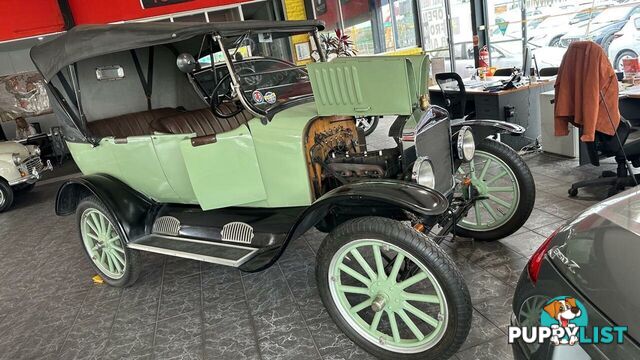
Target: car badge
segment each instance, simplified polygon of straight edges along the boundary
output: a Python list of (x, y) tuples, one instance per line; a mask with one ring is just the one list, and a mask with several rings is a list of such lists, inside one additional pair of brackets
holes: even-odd
[(576, 274), (576, 270), (581, 267), (574, 261), (569, 258), (561, 251), (566, 248), (567, 243), (563, 243), (565, 244), (559, 246), (555, 246), (549, 250), (549, 257), (552, 259), (558, 259), (561, 263), (565, 265), (571, 273)]

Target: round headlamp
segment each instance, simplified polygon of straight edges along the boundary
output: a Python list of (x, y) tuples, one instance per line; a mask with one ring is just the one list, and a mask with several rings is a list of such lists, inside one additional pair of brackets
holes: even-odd
[(21, 160), (20, 154), (16, 153), (13, 153), (12, 155), (12, 159), (15, 165), (17, 166), (21, 164), (22, 162), (22, 158)]
[(435, 188), (435, 175), (432, 163), (428, 158), (424, 157), (420, 157), (415, 161), (412, 172), (412, 179), (417, 183), (422, 186), (433, 189)]
[(40, 156), (41, 154), (41, 150), (38, 146), (34, 146), (33, 150), (33, 154), (37, 156)]
[(459, 159), (465, 162), (470, 162), (473, 158), (475, 154), (475, 142), (473, 134), (470, 127), (466, 126), (462, 126), (458, 133), (457, 140), (457, 150)]

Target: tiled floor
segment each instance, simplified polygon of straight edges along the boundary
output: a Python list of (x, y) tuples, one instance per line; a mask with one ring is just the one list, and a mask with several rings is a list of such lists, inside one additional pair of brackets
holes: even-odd
[[(53, 213), (54, 196), (59, 184), (52, 183), (36, 187), (32, 193), (18, 196), (14, 209), (0, 216), (0, 359), (70, 359), (74, 358), (189, 359), (353, 359), (370, 358), (337, 329), (321, 305), (314, 279), (314, 254), (324, 236), (313, 230), (292, 244), (279, 262), (268, 270), (258, 274), (242, 274), (235, 269), (149, 254), (144, 255), (144, 269), (139, 281), (132, 288), (120, 289), (91, 283), (93, 273), (81, 249), (74, 217), (58, 218)], [(601, 198), (602, 194), (588, 194), (577, 199), (568, 199), (566, 192), (571, 181), (596, 176), (598, 169), (576, 167), (576, 162), (544, 155), (526, 156), (537, 184), (536, 209), (525, 226), (514, 235), (495, 243), (476, 243), (462, 239), (444, 243), (444, 247), (460, 267), (467, 281), (475, 308), (471, 333), (456, 358), (461, 359), (510, 359), (511, 355), (504, 332), (509, 320), (511, 299), (518, 276), (532, 252), (560, 223)]]

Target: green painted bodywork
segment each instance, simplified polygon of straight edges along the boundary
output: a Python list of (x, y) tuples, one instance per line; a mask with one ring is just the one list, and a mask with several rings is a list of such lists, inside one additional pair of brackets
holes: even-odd
[(80, 170), (86, 175), (100, 173), (111, 175), (157, 202), (168, 203), (199, 204), (205, 210), (233, 206), (262, 207), (289, 207), (310, 205), (313, 200), (304, 147), (304, 137), (308, 123), (317, 116), (316, 106), (312, 102), (283, 110), (275, 116), (268, 125), (263, 125), (259, 119), (252, 119), (246, 126), (218, 135), (216, 143), (193, 147), (190, 140), (196, 134), (159, 135), (128, 137), (126, 143), (116, 143), (113, 138), (103, 138), (98, 146), (81, 143), (67, 143)]
[[(129, 137), (124, 141), (110, 137), (102, 139), (97, 146), (85, 143), (67, 143), (77, 165), (85, 175), (99, 173), (111, 175), (155, 201), (161, 203), (198, 204), (205, 210), (234, 206), (261, 207), (290, 207), (311, 205), (314, 197), (309, 176), (304, 138), (308, 124), (320, 115), (414, 115), (420, 93), (426, 88), (428, 58), (423, 56), (381, 57), (338, 59), (331, 63), (309, 64), (310, 77), (313, 85), (317, 74), (322, 74), (325, 88), (321, 91), (314, 85), (316, 97), (324, 98), (324, 103), (309, 102), (280, 110), (266, 126), (257, 118), (234, 130), (216, 135), (217, 142), (195, 147), (190, 143), (195, 134), (163, 134)], [(329, 91), (333, 97), (333, 105), (328, 103)], [(358, 111), (360, 106), (369, 107), (367, 111)]]
[(319, 114), (324, 116), (343, 115), (374, 116), (379, 115), (410, 115), (417, 102), (417, 94), (415, 77), (412, 62), (404, 57), (356, 57), (352, 58), (344, 58), (337, 61), (308, 64), (309, 75)]
[(267, 199), (252, 137), (247, 126), (243, 125), (231, 131), (218, 135), (215, 143), (194, 147), (189, 139), (181, 141), (180, 147), (195, 194), (201, 206), (205, 210), (237, 205), (243, 205)]

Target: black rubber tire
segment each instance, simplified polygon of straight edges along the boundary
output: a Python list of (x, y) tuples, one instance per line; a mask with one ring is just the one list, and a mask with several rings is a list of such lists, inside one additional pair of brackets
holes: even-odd
[(534, 207), (536, 195), (535, 181), (528, 166), (515, 150), (504, 144), (490, 139), (483, 139), (476, 147), (476, 151), (483, 151), (491, 154), (497, 157), (506, 163), (513, 171), (517, 179), (520, 191), (520, 201), (513, 217), (501, 226), (495, 229), (487, 231), (468, 230), (457, 225), (454, 230), (457, 235), (482, 241), (495, 241), (506, 237), (514, 233), (522, 227), (528, 219)]
[(628, 56), (632, 58), (636, 58), (639, 56), (634, 51), (630, 50), (622, 50), (616, 57), (614, 62), (614, 66), (615, 70), (620, 71), (624, 70), (620, 68), (619, 64), (623, 57)]
[(371, 126), (367, 129), (363, 129), (365, 137), (370, 135), (374, 132), (378, 125), (379, 121), (379, 117), (377, 116), (369, 116), (372, 120)]
[(576, 197), (578, 194), (578, 189), (576, 188), (570, 188), (568, 191), (569, 198), (570, 197)]
[(14, 199), (14, 192), (10, 185), (4, 179), (0, 178), (0, 191), (5, 199), (2, 205), (0, 205), (0, 213), (5, 211), (9, 209), (13, 203)]
[[(339, 328), (352, 340), (365, 350), (381, 359), (446, 359), (454, 355), (466, 339), (470, 329), (473, 309), (469, 292), (461, 273), (449, 256), (435, 243), (424, 234), (420, 233), (398, 221), (379, 217), (362, 217), (347, 221), (334, 229), (323, 241), (317, 254), (316, 277), (320, 295), (326, 309)], [(342, 316), (333, 301), (330, 293), (328, 272), (331, 261), (336, 252), (347, 243), (364, 238), (383, 240), (401, 248), (409, 253), (425, 265), (432, 273), (442, 288), (449, 307), (449, 318), (447, 328), (440, 342), (430, 349), (417, 354), (405, 354), (395, 353), (381, 348), (369, 341), (353, 330), (346, 320)]]
[(115, 229), (120, 237), (121, 244), (125, 252), (125, 275), (119, 279), (112, 279), (101, 271), (94, 263), (90, 255), (86, 250), (81, 235), (81, 216), (87, 209), (92, 208), (97, 210), (104, 214), (114, 225), (118, 223), (109, 212), (104, 204), (97, 197), (91, 196), (81, 200), (76, 210), (76, 221), (78, 228), (79, 239), (81, 247), (92, 267), (109, 285), (116, 287), (127, 287), (133, 285), (138, 278), (142, 267), (141, 255), (138, 251), (130, 249), (126, 246), (125, 240), (126, 238), (116, 225)]

